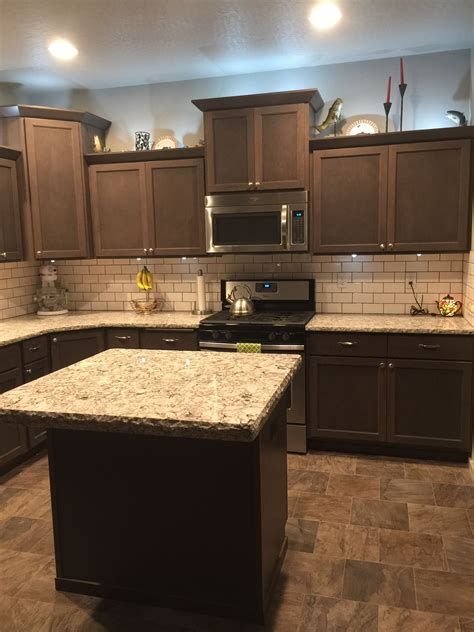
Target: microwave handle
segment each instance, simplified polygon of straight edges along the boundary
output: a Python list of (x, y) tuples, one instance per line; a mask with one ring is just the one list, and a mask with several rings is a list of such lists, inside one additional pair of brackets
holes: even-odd
[(288, 248), (288, 205), (283, 204), (281, 208), (281, 235), (282, 245), (284, 248)]

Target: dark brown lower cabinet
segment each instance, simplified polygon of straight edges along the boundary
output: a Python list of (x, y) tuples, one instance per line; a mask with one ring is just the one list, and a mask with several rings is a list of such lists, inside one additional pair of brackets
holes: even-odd
[[(27, 383), (35, 380), (49, 373), (50, 371), (50, 364), (49, 359), (47, 357), (25, 365), (23, 373), (24, 375), (24, 382)], [(36, 446), (46, 440), (46, 430), (36, 427), (28, 427), (27, 432), (28, 432), (29, 446), (32, 447)]]
[(152, 329), (141, 331), (141, 347), (144, 349), (167, 350), (198, 350), (197, 334), (194, 330), (174, 329), (164, 329), (160, 330)]
[(308, 391), (309, 395), (309, 433), (311, 437), (317, 437), (334, 439), (379, 441), (385, 439), (386, 415), (386, 362), (376, 358), (360, 358), (311, 356), (309, 364)]
[(388, 371), (387, 426), (387, 440), (394, 443), (460, 449), (468, 451), (470, 447), (470, 442), (472, 375), (472, 365), (468, 362), (454, 361), (398, 360), (390, 361)]
[(51, 336), (51, 370), (55, 371), (96, 354), (105, 349), (104, 332), (98, 329), (87, 330), (57, 333)]
[[(0, 423), (0, 468), (6, 465), (11, 461), (20, 455), (26, 452), (28, 447), (26, 429), (21, 426)], [(21, 385), (23, 381), (22, 379), (21, 364), (16, 367), (0, 373), (0, 394)]]

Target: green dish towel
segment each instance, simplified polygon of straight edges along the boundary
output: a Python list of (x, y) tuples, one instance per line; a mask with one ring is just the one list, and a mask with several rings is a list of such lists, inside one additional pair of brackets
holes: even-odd
[(259, 343), (246, 343), (240, 342), (236, 343), (236, 348), (237, 352), (246, 353), (261, 353), (262, 348), (261, 350), (262, 345)]

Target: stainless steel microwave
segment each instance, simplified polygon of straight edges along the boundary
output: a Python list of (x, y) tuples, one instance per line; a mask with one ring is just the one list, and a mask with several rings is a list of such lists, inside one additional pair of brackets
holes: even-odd
[(241, 193), (206, 196), (206, 251), (210, 253), (284, 252), (308, 250), (308, 193), (304, 191)]

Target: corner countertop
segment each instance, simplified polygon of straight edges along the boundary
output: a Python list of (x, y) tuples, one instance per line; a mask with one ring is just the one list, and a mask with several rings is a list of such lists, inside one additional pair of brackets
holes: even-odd
[(111, 349), (0, 395), (0, 422), (19, 423), (41, 427), (123, 432), (155, 435), (249, 442), (257, 436), (271, 412), (289, 385), (302, 360), (298, 355), (264, 354), (240, 354), (216, 352)]
[(138, 315), (130, 311), (122, 311), (84, 312), (79, 311), (60, 316), (44, 316), (30, 315), (13, 318), (0, 321), (0, 347), (36, 336), (57, 332), (95, 328), (116, 327), (196, 329), (203, 316), (194, 315), (188, 312), (159, 312), (149, 315)]
[(312, 332), (352, 332), (408, 334), (441, 334), (474, 335), (474, 327), (463, 317), (392, 315), (316, 314), (306, 326), (306, 330)]

